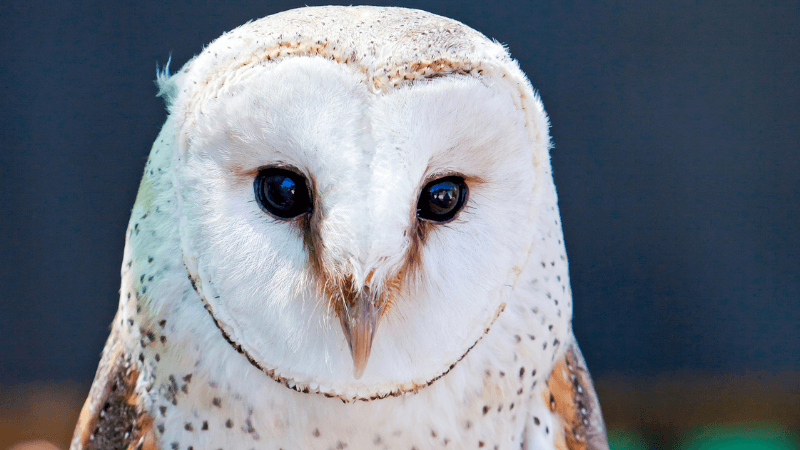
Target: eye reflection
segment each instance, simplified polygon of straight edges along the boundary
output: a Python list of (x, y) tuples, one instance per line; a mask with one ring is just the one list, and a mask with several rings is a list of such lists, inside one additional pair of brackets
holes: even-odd
[(456, 176), (449, 176), (432, 181), (425, 186), (421, 192), (417, 207), (417, 214), (421, 219), (436, 222), (446, 222), (454, 218), (463, 207), (467, 199), (468, 189), (466, 184), (463, 178)]
[(303, 176), (290, 170), (278, 168), (268, 168), (260, 171), (254, 181), (255, 196), (261, 208), (270, 214), (280, 219), (292, 219), (311, 210), (311, 199), (306, 180)]

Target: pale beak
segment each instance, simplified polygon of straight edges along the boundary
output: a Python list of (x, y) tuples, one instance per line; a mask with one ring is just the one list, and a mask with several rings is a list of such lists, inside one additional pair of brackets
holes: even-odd
[(368, 361), (374, 336), (384, 308), (384, 303), (365, 288), (359, 295), (344, 302), (343, 312), (339, 314), (341, 325), (349, 346), (354, 366), (354, 376), (357, 380), (362, 376)]

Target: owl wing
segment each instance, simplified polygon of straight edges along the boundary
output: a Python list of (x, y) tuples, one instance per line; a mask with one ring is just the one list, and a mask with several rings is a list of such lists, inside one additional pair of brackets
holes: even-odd
[[(152, 426), (153, 420), (148, 414), (141, 412), (135, 390), (138, 374), (134, 364), (124, 350), (116, 325), (114, 326), (108, 339), (88, 397), (81, 411), (69, 450), (154, 450), (158, 448)], [(114, 324), (119, 320), (115, 317)]]
[(555, 365), (548, 377), (542, 398), (561, 427), (555, 425), (555, 448), (561, 450), (609, 450), (605, 427), (599, 402), (585, 361), (573, 335), (571, 341), (561, 358)]

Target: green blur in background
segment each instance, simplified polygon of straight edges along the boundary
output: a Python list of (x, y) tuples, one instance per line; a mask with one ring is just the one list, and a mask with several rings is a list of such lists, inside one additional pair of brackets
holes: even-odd
[[(800, 439), (797, 435), (781, 425), (769, 424), (725, 424), (699, 428), (687, 434), (674, 450), (800, 450)], [(610, 449), (615, 450), (644, 450), (652, 447), (640, 436), (633, 432), (625, 430), (609, 430), (608, 434)], [(663, 448), (659, 445), (654, 448)]]

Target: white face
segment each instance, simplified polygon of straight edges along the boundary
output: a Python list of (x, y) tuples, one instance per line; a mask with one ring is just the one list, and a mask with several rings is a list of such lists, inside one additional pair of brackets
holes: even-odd
[[(337, 394), (349, 392), (361, 397), (407, 390), (424, 385), (449, 370), (489, 328), (530, 249), (535, 169), (524, 113), (515, 104), (512, 94), (499, 86), (471, 76), (453, 75), (432, 79), (386, 93), (370, 93), (359, 72), (319, 57), (290, 57), (276, 64), (252, 67), (201, 102), (193, 125), (182, 128), (187, 150), (177, 152), (177, 179), (183, 201), (181, 231), (186, 263), (219, 327), (257, 364), (272, 375), (315, 390)], [(385, 307), (374, 336), (371, 354), (361, 377), (354, 377), (354, 362), (340, 322), (341, 299), (337, 280), (349, 280), (354, 291), (378, 292)], [(313, 211), (295, 220), (278, 219), (264, 210), (255, 197), (254, 180), (262, 167), (288, 167), (307, 178)], [(421, 190), (429, 181), (449, 175), (462, 176), (468, 187), (468, 200), (453, 221), (442, 224), (418, 219), (416, 209)]]

